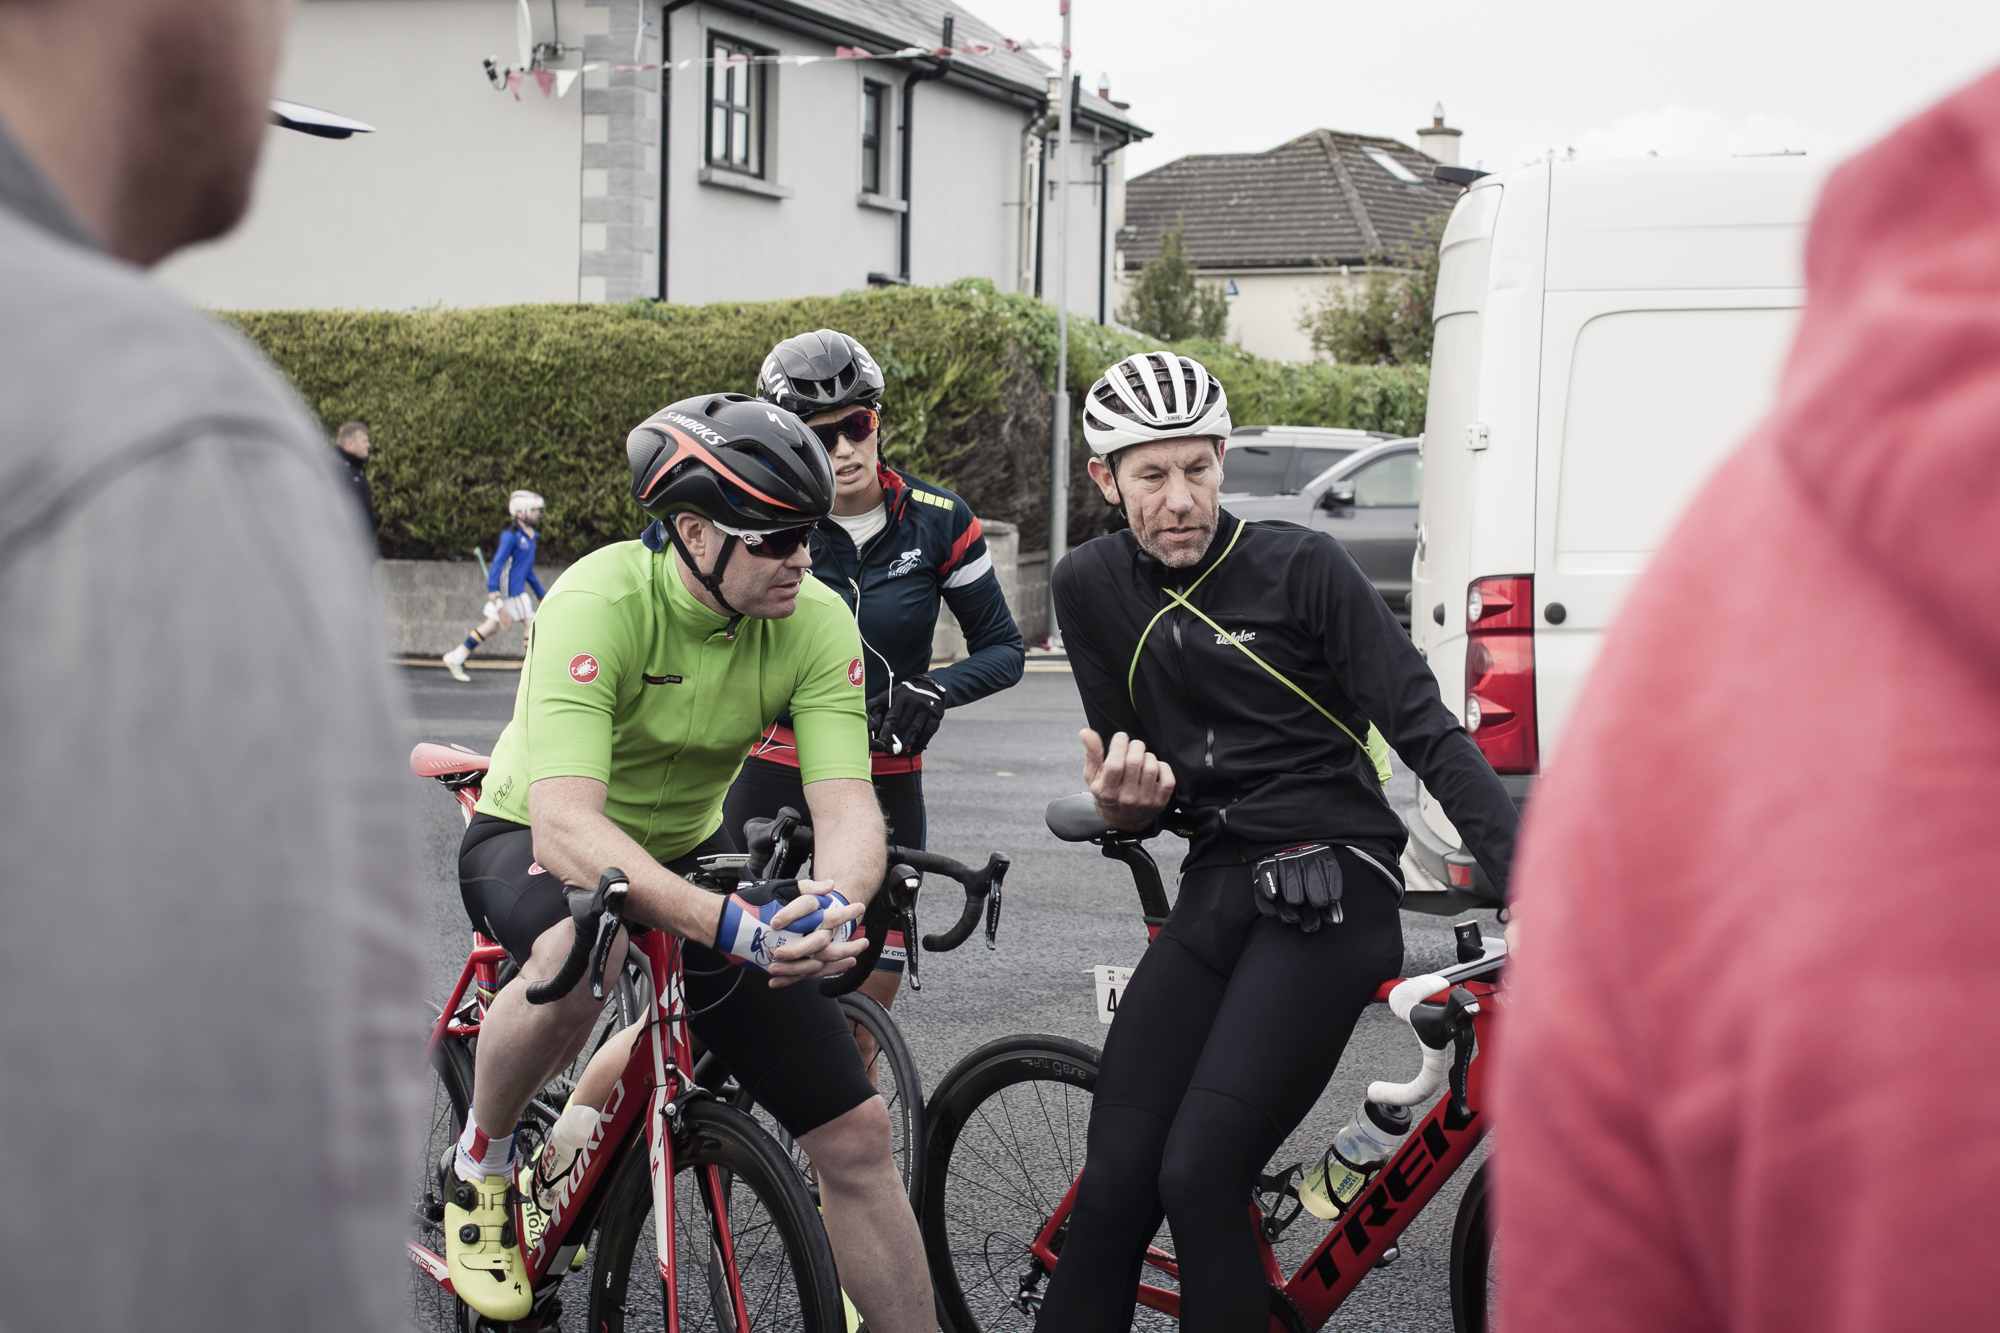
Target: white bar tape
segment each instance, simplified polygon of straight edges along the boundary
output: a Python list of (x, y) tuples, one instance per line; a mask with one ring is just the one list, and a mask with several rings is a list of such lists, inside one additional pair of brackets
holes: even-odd
[(1426, 1101), (1444, 1085), (1452, 1062), (1453, 1050), (1448, 1046), (1441, 1051), (1423, 1047), (1423, 1067), (1418, 1077), (1409, 1083), (1395, 1084), (1383, 1081), (1371, 1082), (1366, 1093), (1366, 1099), (1377, 1104), (1396, 1106), (1413, 1106)]

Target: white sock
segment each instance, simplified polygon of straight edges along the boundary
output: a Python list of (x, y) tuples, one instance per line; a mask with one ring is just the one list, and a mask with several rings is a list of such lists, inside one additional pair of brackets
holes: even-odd
[(475, 1121), (469, 1120), (458, 1144), (455, 1160), (455, 1172), (463, 1181), (476, 1182), (482, 1177), (507, 1174), (513, 1165), (515, 1136), (512, 1132), (502, 1137), (490, 1137), (480, 1131)]
[(556, 1124), (552, 1127), (550, 1138), (572, 1157), (587, 1147), (595, 1134), (602, 1118), (599, 1111), (586, 1105), (572, 1104), (567, 1106)]

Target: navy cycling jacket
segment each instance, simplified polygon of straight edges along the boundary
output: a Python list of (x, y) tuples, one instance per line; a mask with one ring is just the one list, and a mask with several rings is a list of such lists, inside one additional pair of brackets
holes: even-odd
[[(928, 673), (944, 688), (946, 707), (960, 706), (1014, 685), (1022, 677), (1025, 647), (995, 575), (979, 521), (965, 501), (953, 493), (886, 466), (877, 466), (885, 497), (887, 524), (858, 553), (844, 527), (823, 522), (813, 540), (813, 573), (855, 609), (863, 646), (866, 696), (871, 700), (889, 691), (891, 672), (898, 681)], [(930, 660), (940, 600), (951, 609), (967, 639), (968, 657), (931, 672)], [(777, 762), (795, 764), (786, 715), (752, 753)], [(921, 767), (921, 756), (899, 760), (876, 754), (876, 773)]]
[(500, 534), (489, 570), (487, 586), (489, 592), (499, 593), (502, 565), (508, 566), (506, 597), (521, 596), (524, 585), (532, 587), (538, 599), (546, 595), (534, 571), (537, 534), (526, 530), (516, 522)]

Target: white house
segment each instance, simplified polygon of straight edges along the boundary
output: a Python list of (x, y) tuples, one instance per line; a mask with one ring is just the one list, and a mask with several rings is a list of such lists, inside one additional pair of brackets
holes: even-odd
[(1114, 269), (1120, 299), (1129, 290), (1145, 261), (1159, 255), (1162, 230), (1184, 224), (1187, 252), (1204, 279), (1225, 285), (1230, 307), (1229, 338), (1259, 356), (1304, 361), (1315, 356), (1308, 335), (1299, 328), (1299, 317), (1329, 292), (1353, 292), (1369, 269), (1394, 266), (1424, 220), (1450, 212), (1462, 186), (1432, 177), (1435, 166), (1455, 163), (1458, 130), (1444, 126), (1441, 106), (1431, 127), (1418, 131), (1421, 151), (1394, 139), (1317, 129), (1265, 152), (1185, 156), (1133, 179), (1128, 186), (1129, 206)]
[[(378, 129), (342, 142), (272, 133), (249, 217), (233, 235), (169, 261), (159, 278), (200, 304), (218, 308), (422, 308), (655, 297), (685, 303), (824, 295), (880, 283), (934, 284), (980, 275), (1004, 289), (1054, 292), (1054, 216), (1038, 205), (1055, 151), (1049, 68), (958, 7), (935, 0), (306, 0), (298, 7), (277, 95), (357, 117)], [(1072, 122), (1069, 304), (1093, 318), (1106, 302), (1123, 186), (1121, 147), (1147, 133), (1106, 97), (1081, 95)]]

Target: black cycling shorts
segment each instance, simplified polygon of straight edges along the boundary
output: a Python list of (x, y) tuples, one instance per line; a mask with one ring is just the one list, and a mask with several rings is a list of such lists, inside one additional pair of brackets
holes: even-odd
[[(718, 1056), (754, 1099), (796, 1138), (833, 1121), (876, 1094), (867, 1077), (849, 1025), (837, 1000), (824, 997), (810, 980), (774, 989), (763, 972), (737, 965), (710, 948), (688, 941), (683, 950), (686, 994), (694, 1035)], [(465, 831), (460, 856), (461, 895), (473, 927), (503, 946), (516, 962), (525, 962), (538, 936), (570, 917), (562, 884), (534, 860), (530, 827), (479, 813)], [(695, 851), (667, 865), (677, 873), (689, 873), (699, 855), (732, 850), (718, 829)]]

